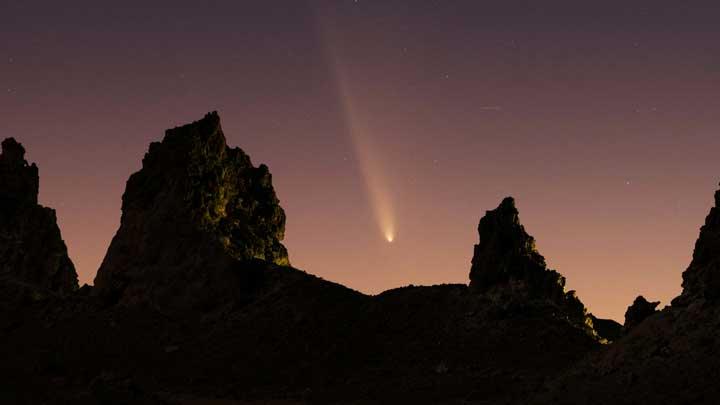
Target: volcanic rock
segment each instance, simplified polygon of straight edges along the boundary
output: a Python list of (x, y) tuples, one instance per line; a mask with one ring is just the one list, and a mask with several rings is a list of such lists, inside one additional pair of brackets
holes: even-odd
[(565, 292), (565, 278), (556, 271), (548, 269), (544, 257), (536, 250), (534, 238), (527, 233), (519, 220), (519, 214), (512, 197), (506, 197), (495, 210), (487, 211), (485, 216), (481, 218), (478, 228), (480, 243), (475, 246), (470, 275), (470, 287), (477, 292), (498, 296), (503, 300), (541, 300), (550, 302), (559, 307), (571, 321), (583, 326), (592, 324), (592, 320), (587, 315), (586, 309), (573, 290)]
[(625, 330), (629, 330), (633, 328), (648, 317), (658, 312), (656, 308), (661, 302), (649, 302), (642, 296), (638, 296), (630, 307), (629, 306), (625, 314), (625, 319), (624, 326)]
[(166, 131), (163, 141), (152, 143), (143, 160), (143, 167), (128, 180), (123, 198), (121, 223), (95, 279), (96, 293), (112, 302), (128, 304), (146, 304), (177, 309), (208, 307), (237, 298), (253, 287), (255, 274), (247, 269), (253, 260), (280, 265), (289, 265), (287, 252), (281, 241), (284, 235), (285, 217), (272, 185), (270, 173), (265, 165), (253, 166), (249, 157), (240, 148), (228, 148), (216, 111), (198, 121)]
[(58, 227), (54, 210), (38, 205), (39, 176), (37, 166), (25, 160), (25, 148), (12, 137), (2, 141), (2, 152), (0, 156), (0, 278), (15, 285), (44, 290), (48, 292), (64, 295), (78, 289), (77, 275)]

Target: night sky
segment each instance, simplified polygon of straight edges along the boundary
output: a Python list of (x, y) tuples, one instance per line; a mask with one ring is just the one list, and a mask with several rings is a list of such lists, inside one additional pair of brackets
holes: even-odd
[(139, 168), (149, 142), (161, 139), (165, 129), (201, 118), (207, 111), (218, 110), (230, 146), (241, 146), (257, 164), (267, 163), (288, 218), (286, 243), (293, 266), (371, 294), (407, 284), (467, 283), (479, 218), (509, 194), (516, 198), (522, 221), (551, 267), (561, 272), (594, 314), (619, 319), (637, 294), (666, 303), (680, 292), (681, 274), (689, 262), (695, 240), (720, 179), (720, 28), (720, 5), (715, 1), (621, 1), (398, 1), (388, 0), (173, 2), (23, 1), (4, 0), (0, 4), (0, 137), (17, 137), (41, 171), (40, 203), (56, 209), (62, 232), (82, 282), (90, 283), (119, 224), (121, 197), (127, 177)]

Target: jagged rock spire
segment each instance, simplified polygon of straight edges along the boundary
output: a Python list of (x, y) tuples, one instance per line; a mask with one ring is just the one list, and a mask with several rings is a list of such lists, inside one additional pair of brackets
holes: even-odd
[(253, 166), (248, 155), (238, 148), (231, 149), (227, 146), (217, 113), (213, 112), (198, 121), (166, 131), (163, 142), (153, 142), (143, 160), (143, 168), (128, 179), (123, 199), (121, 225), (110, 246), (95, 280), (98, 294), (129, 304), (148, 301), (161, 306), (180, 307), (209, 305), (237, 294), (240, 263), (255, 259), (281, 265), (289, 264), (287, 252), (281, 241), (284, 235), (285, 216), (272, 186), (271, 176), (266, 165)]
[(534, 238), (527, 233), (519, 221), (519, 214), (512, 197), (506, 197), (495, 210), (488, 211), (480, 221), (478, 228), (480, 243), (475, 246), (470, 275), (471, 287), (482, 290), (514, 278), (525, 279), (537, 273), (545, 272), (545, 258), (536, 251)]
[(696, 242), (691, 263), (683, 274), (683, 291), (680, 297), (673, 300), (673, 305), (685, 305), (695, 299), (717, 300), (720, 296), (720, 189), (714, 193), (715, 205), (706, 217), (705, 224), (701, 227), (700, 234)]
[(59, 294), (65, 294), (77, 289), (77, 275), (57, 225), (55, 211), (37, 204), (38, 199), (39, 179), (37, 165), (26, 162), (24, 147), (13, 138), (7, 138), (2, 143), (2, 152), (0, 156), (0, 277)]
[(504, 292), (513, 299), (528, 300), (546, 300), (562, 308), (570, 319), (579, 324), (588, 325), (592, 324), (583, 305), (573, 291), (565, 291), (565, 278), (556, 271), (547, 269), (544, 257), (536, 250), (534, 238), (527, 233), (519, 220), (519, 214), (512, 197), (506, 197), (496, 209), (487, 211), (478, 226), (480, 241), (475, 247), (470, 274), (470, 288), (481, 293)]

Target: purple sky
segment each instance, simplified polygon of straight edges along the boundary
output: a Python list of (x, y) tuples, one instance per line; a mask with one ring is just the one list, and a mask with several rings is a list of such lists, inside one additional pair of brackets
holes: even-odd
[[(637, 294), (666, 303), (680, 291), (681, 278), (719, 179), (720, 119), (720, 5), (716, 2), (548, 2), (340, 0), (286, 1), (169, 2), (64, 2), (4, 1), (0, 7), (0, 137), (16, 136), (41, 169), (41, 202), (56, 209), (64, 238), (83, 282), (91, 282), (119, 221), (120, 200), (127, 177), (139, 167), (148, 143), (162, 138), (164, 129), (201, 118), (208, 111), (219, 110), (230, 146), (241, 146), (257, 163), (267, 163), (288, 218), (286, 243), (294, 266), (371, 294), (402, 285), (467, 282), (478, 219), (508, 194), (516, 198), (522, 221), (551, 266), (561, 272), (594, 314), (619, 319)], [(373, 191), (379, 189), (394, 223), (395, 242), (386, 242)]]

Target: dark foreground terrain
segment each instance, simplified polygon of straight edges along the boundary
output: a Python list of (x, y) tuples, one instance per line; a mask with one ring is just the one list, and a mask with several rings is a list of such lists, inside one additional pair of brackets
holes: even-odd
[(163, 141), (151, 144), (140, 171), (129, 178), (123, 200), (122, 219), (93, 285), (78, 288), (76, 274), (51, 209), (37, 205), (38, 169), (25, 161), (23, 147), (12, 139), (4, 141), (0, 163), (0, 403), (21, 404), (474, 403), (482, 404), (513, 403), (717, 403), (720, 368), (720, 193), (701, 233), (690, 268), (684, 273), (683, 294), (662, 311), (640, 296), (627, 311), (625, 326), (593, 317), (572, 291), (565, 291), (565, 278), (550, 269), (521, 224), (514, 200), (508, 197), (480, 220), (468, 285), (409, 286), (370, 297), (293, 268), (283, 242), (285, 220), (266, 165), (254, 166), (244, 151), (227, 147), (217, 114), (213, 113), (194, 123), (167, 131)]

